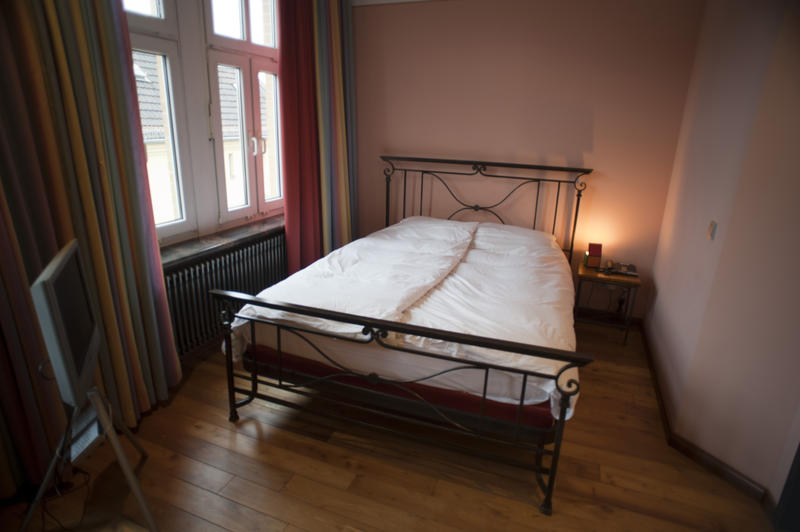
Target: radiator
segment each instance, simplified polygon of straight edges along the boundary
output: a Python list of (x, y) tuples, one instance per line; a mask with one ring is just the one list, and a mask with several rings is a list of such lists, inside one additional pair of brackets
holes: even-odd
[(202, 345), (221, 337), (223, 331), (220, 319), (220, 304), (209, 296), (208, 291), (213, 288), (239, 291), (254, 295), (287, 276), (287, 266), (285, 244), (285, 234), (282, 227), (272, 231), (250, 236), (235, 242), (165, 263), (164, 272), (166, 288), (176, 345), (181, 356)]

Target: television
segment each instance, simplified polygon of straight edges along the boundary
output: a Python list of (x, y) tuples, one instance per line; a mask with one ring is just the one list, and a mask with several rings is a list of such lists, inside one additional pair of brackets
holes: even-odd
[(81, 410), (87, 400), (87, 393), (92, 386), (95, 369), (101, 343), (101, 323), (93, 308), (87, 277), (81, 263), (78, 242), (72, 239), (50, 262), (31, 286), (32, 297), (54, 374), (64, 403)]

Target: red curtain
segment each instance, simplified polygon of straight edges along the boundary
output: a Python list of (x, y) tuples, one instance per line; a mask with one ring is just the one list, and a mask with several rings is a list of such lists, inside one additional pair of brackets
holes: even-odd
[(322, 243), (316, 98), (315, 85), (315, 63), (313, 5), (311, 0), (279, 0), (278, 13), (280, 48), (280, 84), (282, 127), (282, 143), (285, 223), (289, 274), (308, 265), (322, 255)]

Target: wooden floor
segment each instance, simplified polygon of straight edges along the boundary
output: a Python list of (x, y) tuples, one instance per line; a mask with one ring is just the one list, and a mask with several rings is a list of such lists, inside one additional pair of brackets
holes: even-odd
[[(552, 517), (540, 514), (531, 474), (523, 470), (369, 431), (326, 424), (320, 419), (262, 402), (242, 408), (237, 425), (227, 421), (224, 374), (221, 355), (214, 354), (187, 371), (186, 379), (170, 404), (145, 417), (136, 436), (151, 455), (139, 470), (140, 481), (162, 530), (306, 531), (327, 530), (469, 530), (492, 531), (537, 530), (674, 530), (678, 529), (769, 530), (768, 522), (759, 504), (666, 445), (654, 389), (639, 333), (633, 330), (627, 347), (621, 345), (619, 331), (582, 324), (578, 326), (579, 350), (594, 353), (597, 361), (581, 372), (581, 397), (574, 417), (566, 426)], [(107, 443), (79, 465), (92, 474), (93, 489), (80, 530), (134, 530), (138, 527), (120, 516), (142, 522)], [(48, 502), (48, 510), (70, 527), (79, 520), (86, 491), (80, 491)], [(17, 526), (24, 508), (20, 505), (4, 510), (2, 523)], [(55, 522), (48, 517), (44, 527), (57, 530)], [(126, 444), (131, 458), (137, 458), (132, 447)], [(38, 517), (31, 529), (41, 529)]]

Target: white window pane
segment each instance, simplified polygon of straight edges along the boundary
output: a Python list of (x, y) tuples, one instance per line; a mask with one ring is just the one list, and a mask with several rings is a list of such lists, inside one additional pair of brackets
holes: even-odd
[(147, 159), (147, 169), (155, 221), (157, 225), (183, 220), (180, 178), (177, 168), (177, 156), (169, 80), (167, 58), (163, 55), (133, 50), (132, 53), (142, 129)]
[(211, 4), (212, 8), (212, 12), (213, 30), (215, 34), (236, 39), (244, 39), (243, 24), (243, 14), (241, 0), (212, 0)]
[(160, 18), (164, 18), (162, 0), (123, 0), (124, 9), (129, 12), (141, 15)]
[(275, 47), (274, 16), (275, 12), (274, 7), (274, 0), (249, 0), (249, 9), (251, 36), (251, 41), (256, 44), (273, 47)]
[(266, 201), (278, 199), (282, 196), (280, 175), (278, 133), (277, 110), (277, 78), (274, 74), (265, 72), (258, 72), (261, 125), (261, 143), (263, 176), (265, 199)]
[(233, 209), (246, 206), (248, 202), (246, 171), (246, 151), (247, 145), (244, 133), (244, 115), (242, 91), (242, 75), (240, 69), (232, 66), (224, 65), (217, 65), (220, 103), (220, 114), (223, 143), (223, 153), (228, 209)]

